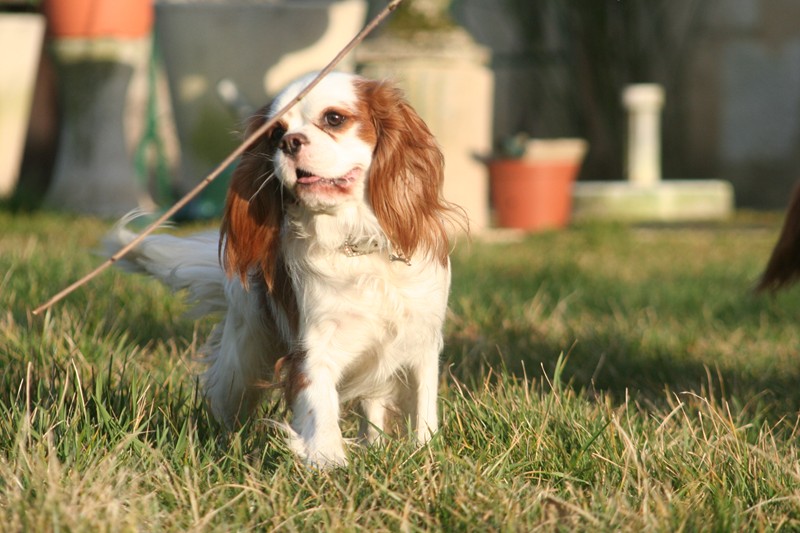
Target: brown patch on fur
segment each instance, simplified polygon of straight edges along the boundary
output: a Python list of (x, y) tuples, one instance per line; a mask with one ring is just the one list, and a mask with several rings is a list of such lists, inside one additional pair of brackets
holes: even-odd
[(291, 334), (293, 338), (297, 335), (299, 327), (300, 314), (295, 293), (291, 279), (282, 256), (278, 256), (273, 286), (270, 294), (284, 312), (288, 321)]
[(283, 389), (286, 404), (290, 406), (298, 393), (309, 385), (309, 381), (300, 368), (305, 356), (305, 352), (295, 351), (281, 358), (276, 362), (274, 371), (275, 379)]
[[(346, 133), (356, 126), (356, 121), (353, 112), (348, 109), (340, 107), (330, 107), (323, 110), (317, 122), (317, 127), (332, 137), (337, 138)], [(341, 124), (333, 126), (326, 122), (326, 115), (329, 113), (336, 113), (343, 117), (343, 121)]]
[[(444, 158), (433, 136), (424, 122), (411, 107), (397, 88), (388, 83), (368, 80), (355, 81), (357, 92), (368, 108), (375, 134), (376, 142), (368, 182), (368, 195), (372, 208), (385, 232), (406, 258), (418, 251), (426, 252), (445, 266), (450, 250), (449, 242), (445, 220), (464, 221), (463, 211), (444, 200), (442, 194), (444, 175)], [(367, 140), (371, 135), (371, 131), (358, 132)]]
[(782, 230), (763, 274), (756, 288), (757, 292), (769, 291), (773, 292), (792, 284), (800, 278), (800, 183), (794, 188)]
[[(224, 268), (229, 276), (238, 275), (245, 285), (252, 267), (256, 267), (262, 271), (270, 293), (276, 282), (281, 222), (283, 217), (282, 188), (279, 180), (274, 177), (274, 167), (270, 159), (276, 148), (269, 132), (246, 150), (233, 174), (227, 195), (221, 228), (220, 251)], [(246, 131), (246, 137), (263, 125), (266, 120), (267, 107), (260, 110), (249, 122)]]
[[(360, 95), (354, 120), (358, 125), (357, 136), (366, 144), (374, 149), (377, 143), (378, 135), (372, 119), (369, 103), (362, 95)], [(360, 92), (359, 85), (357, 85), (357, 91)]]
[[(283, 310), (288, 320), (292, 334), (297, 331), (299, 320), (299, 311), (291, 280), (280, 252), (280, 237), (281, 225), (284, 214), (283, 202), (292, 200), (282, 198), (283, 190), (279, 179), (274, 176), (274, 168), (271, 160), (280, 139), (271, 137), (272, 132), (268, 132), (244, 153), (231, 179), (221, 226), (220, 252), (226, 273), (230, 276), (238, 275), (245, 286), (250, 287), (250, 277), (255, 270), (263, 280), (266, 291)], [(266, 121), (268, 107), (264, 107), (249, 120), (246, 136), (250, 135)], [(276, 128), (283, 128), (279, 123)]]

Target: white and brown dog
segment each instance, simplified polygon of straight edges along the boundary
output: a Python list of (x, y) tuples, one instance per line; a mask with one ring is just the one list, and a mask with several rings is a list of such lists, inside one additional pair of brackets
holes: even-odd
[[(222, 317), (203, 350), (208, 366), (201, 383), (214, 417), (231, 428), (252, 413), (269, 381), (281, 380), (293, 415), (289, 430), (291, 447), (307, 460), (321, 467), (346, 463), (345, 446), (339, 424), (341, 403), (358, 399), (363, 417), (360, 436), (369, 443), (381, 437), (387, 412), (396, 409), (408, 416), (417, 441), (424, 444), (438, 428), (437, 409), (438, 367), (450, 280), (448, 222), (461, 219), (461, 212), (442, 198), (443, 157), (430, 131), (393, 85), (338, 72), (329, 75), (244, 154), (232, 177), (220, 232), (181, 238), (165, 234), (149, 236), (125, 258), (123, 266), (155, 276), (176, 290), (187, 289), (196, 314), (219, 313)], [(289, 85), (271, 104), (250, 120), (249, 131), (254, 131), (300, 92), (313, 79), (309, 75)], [(125, 228), (125, 220), (106, 239), (107, 250), (112, 253), (136, 236)]]

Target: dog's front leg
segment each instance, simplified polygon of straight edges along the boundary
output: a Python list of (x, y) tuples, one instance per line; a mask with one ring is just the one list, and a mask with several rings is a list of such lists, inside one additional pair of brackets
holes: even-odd
[(339, 399), (336, 387), (337, 377), (330, 370), (323, 368), (313, 368), (315, 365), (307, 360), (302, 373), (302, 383), (296, 392), (292, 404), (293, 417), (292, 428), (295, 433), (295, 450), (311, 463), (322, 468), (347, 464), (343, 440), (339, 424)]
[(438, 366), (438, 350), (424, 360), (416, 369), (416, 401), (414, 426), (418, 443), (423, 444), (427, 443), (438, 429), (437, 398), (439, 381)]

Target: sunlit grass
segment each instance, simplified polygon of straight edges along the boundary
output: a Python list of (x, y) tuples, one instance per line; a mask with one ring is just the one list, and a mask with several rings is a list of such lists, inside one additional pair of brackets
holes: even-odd
[(233, 434), (226, 434), (206, 413), (197, 391), (194, 356), (211, 323), (185, 320), (181, 301), (148, 279), (108, 272), (40, 318), (29, 311), (99, 262), (91, 253), (110, 223), (51, 214), (0, 213), (0, 520), (8, 531), (201, 530), (506, 530), (795, 530), (800, 528), (800, 472), (798, 452), (800, 289), (769, 298), (749, 293), (777, 233), (779, 217), (740, 217), (731, 223), (699, 227), (633, 227), (593, 224), (527, 238), (518, 244), (463, 244), (454, 255), (454, 279), (443, 364), (441, 401), (443, 427), (430, 446), (418, 450), (401, 439), (373, 449), (353, 448), (349, 467), (324, 474), (296, 463), (267, 419), (282, 419), (284, 406), (276, 400), (266, 402), (260, 417)]

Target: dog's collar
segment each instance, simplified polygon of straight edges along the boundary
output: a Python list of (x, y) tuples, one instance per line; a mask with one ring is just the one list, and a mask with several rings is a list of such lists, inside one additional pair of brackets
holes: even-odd
[[(338, 249), (348, 257), (357, 257), (372, 254), (381, 251), (381, 244), (375, 240), (369, 240), (358, 242), (349, 237)], [(396, 254), (393, 250), (398, 248), (390, 243), (388, 250), (390, 261), (401, 261), (410, 266), (410, 260), (401, 252)]]

